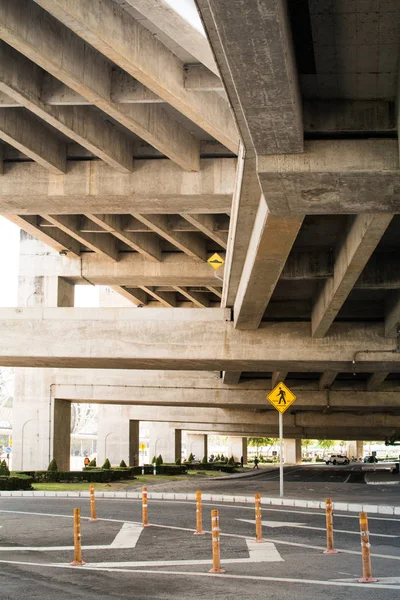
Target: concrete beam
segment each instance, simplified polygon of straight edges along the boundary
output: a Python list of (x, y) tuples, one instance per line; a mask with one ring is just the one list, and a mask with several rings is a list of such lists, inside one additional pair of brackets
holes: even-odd
[(280, 371), (276, 371), (272, 373), (271, 382), (271, 389), (274, 389), (277, 384), (281, 382), (284, 382), (288, 374), (287, 370), (286, 372)]
[(221, 246), (222, 248), (226, 249), (227, 244), (228, 232), (221, 232), (218, 228), (216, 218), (212, 215), (205, 215), (185, 214), (180, 215), (190, 223), (198, 230)]
[(206, 260), (206, 247), (204, 239), (190, 233), (171, 231), (169, 224), (167, 215), (149, 214), (144, 215), (134, 212), (132, 216), (144, 224), (161, 237), (165, 239), (187, 255), (201, 260)]
[(243, 145), (241, 146), (238, 158), (233, 195), (230, 227), (224, 271), (224, 282), (222, 296), (222, 305), (232, 307), (234, 304), (240, 282), (241, 275), (243, 270), (258, 208), (260, 203), (261, 193), (260, 187), (256, 172), (256, 163), (254, 155), (249, 158)]
[[(159, 150), (186, 170), (195, 171), (199, 169), (199, 143), (188, 131), (160, 106), (154, 105), (116, 105), (110, 100), (111, 77), (111, 64), (93, 48), (93, 40), (88, 44), (83, 41), (82, 31), (78, 32), (79, 37), (70, 31), (57, 20), (50, 15), (49, 5), (44, 7), (48, 12), (44, 11), (35, 3), (28, 0), (20, 0), (17, 5), (9, 0), (0, 0), (0, 36), (4, 41), (90, 101), (100, 109)], [(90, 11), (86, 15), (86, 24), (94, 21)], [(111, 27), (110, 33), (114, 38), (116, 34)], [(112, 15), (114, 5), (108, 4)], [(85, 7), (89, 8), (89, 2), (85, 2)]]
[(178, 286), (173, 286), (174, 290), (184, 296), (198, 308), (205, 308), (209, 306), (209, 302), (207, 298), (201, 293), (195, 291), (189, 290), (186, 288)]
[(397, 189), (397, 182), (400, 174), (397, 139), (370, 139), (368, 140), (327, 140), (306, 141), (304, 154), (298, 155), (293, 154), (270, 156), (258, 156), (257, 169), (261, 187), (268, 202), (269, 209), (275, 214), (304, 214), (377, 213), (384, 212), (395, 213), (400, 211), (400, 194)]
[[(180, 60), (135, 19), (120, 7), (105, 0), (86, 0), (84, 4), (67, 0), (36, 0), (43, 8), (93, 46), (106, 57), (119, 66), (232, 151), (237, 152), (239, 139), (228, 103), (217, 94), (189, 93), (183, 86), (183, 65)], [(174, 127), (179, 127), (173, 119)]]
[(37, 239), (43, 242), (58, 252), (67, 252), (71, 255), (79, 257), (81, 250), (81, 244), (75, 239), (61, 230), (55, 227), (51, 229), (43, 230), (38, 223), (38, 216), (32, 216), (4, 215), (6, 219), (12, 222), (23, 230)]
[[(184, 254), (170, 253), (163, 253), (163, 259), (161, 263), (150, 262), (142, 254), (119, 252), (118, 262), (112, 262), (94, 253), (83, 253), (80, 260), (72, 258), (63, 261), (61, 257), (53, 256), (51, 262), (47, 261), (37, 255), (31, 255), (27, 261), (22, 259), (20, 263), (20, 275), (28, 275), (34, 272), (38, 275), (53, 275), (56, 273), (83, 285), (87, 279), (94, 285), (118, 285), (126, 287), (157, 286), (174, 286), (193, 287), (211, 285), (215, 285), (214, 271), (208, 263), (196, 260)], [(38, 234), (33, 229), (32, 234), (37, 237), (42, 233), (47, 244), (46, 236), (54, 230), (47, 228), (43, 229), (38, 226)], [(77, 245), (76, 252), (80, 252), (80, 244), (70, 238)], [(36, 219), (33, 217), (25, 217), (25, 219)]]
[[(187, 309), (136, 311), (129, 309), (18, 308), (0, 310), (0, 325), (3, 332), (0, 347), (0, 363), (4, 366), (23, 366), (100, 368), (261, 371), (300, 371), (321, 372), (334, 369), (339, 372), (353, 372), (355, 354), (366, 347), (369, 351), (357, 359), (357, 372), (400, 372), (400, 354), (391, 352), (397, 348), (396, 341), (384, 338), (382, 326), (372, 323), (337, 323), (332, 326), (331, 335), (322, 339), (309, 337), (310, 325), (306, 323), (268, 323), (253, 331), (236, 330), (230, 320), (230, 313), (216, 309)], [(27, 329), (35, 343), (28, 346), (24, 343)]]
[[(232, 0), (228, 3), (224, 0), (197, 0), (197, 6), (201, 15), (212, 47), (221, 71), (224, 82), (228, 79), (232, 79), (240, 105), (240, 118), (245, 120), (256, 152), (262, 154), (270, 154), (301, 152), (303, 148), (303, 135), (301, 101), (297, 72), (286, 3), (267, 0), (262, 3), (250, 3), (246, 0)], [(227, 64), (230, 74), (226, 76)], [(231, 99), (230, 87), (227, 93)], [(234, 104), (235, 115), (238, 112)], [(224, 59), (219, 59), (223, 52)]]
[(208, 42), (204, 35), (195, 28), (178, 13), (164, 0), (126, 0), (137, 12), (154, 25), (159, 30), (171, 40), (174, 45), (178, 45), (204, 65), (213, 73), (218, 74), (218, 70), (216, 65)]
[(264, 197), (262, 197), (259, 206), (236, 298), (234, 306), (234, 316), (235, 326), (239, 329), (255, 329), (259, 326), (265, 311), (274, 291), (293, 244), (303, 221), (303, 217), (276, 217), (270, 214)]
[(399, 338), (400, 320), (400, 291), (392, 291), (388, 296), (386, 300), (386, 304), (385, 329), (385, 336), (389, 338)]
[(140, 289), (134, 288), (135, 289), (129, 288), (125, 288), (121, 286), (110, 286), (112, 290), (119, 294), (131, 302), (136, 306), (143, 306), (147, 305), (148, 301), (146, 292)]
[(168, 308), (173, 308), (177, 306), (176, 294), (173, 292), (164, 292), (160, 291), (153, 287), (147, 286), (141, 286), (141, 289), (146, 293), (162, 304), (164, 306)]
[(85, 215), (104, 230), (110, 233), (115, 237), (123, 242), (131, 248), (144, 256), (149, 260), (156, 262), (161, 262), (161, 247), (159, 238), (157, 236), (149, 234), (127, 232), (123, 230), (122, 217), (117, 215), (98, 215), (89, 214)]
[[(32, 62), (2, 42), (0, 42), (0, 90), (30, 111), (113, 167), (122, 172), (131, 172), (133, 168), (133, 143), (113, 125), (100, 117), (93, 111), (84, 107), (75, 106), (75, 108), (46, 106), (40, 99), (41, 89), (43, 82), (43, 72)], [(48, 149), (50, 153), (52, 136), (51, 130), (48, 128), (44, 130), (46, 142), (50, 144)], [(43, 135), (38, 135), (37, 144)], [(62, 171), (65, 172), (65, 157)]]
[(312, 312), (312, 336), (317, 337), (323, 337), (335, 319), (348, 296), (391, 221), (393, 215), (370, 215), (364, 214), (351, 218), (343, 238), (336, 248), (333, 277), (326, 281), (315, 301)]
[(187, 90), (196, 91), (224, 91), (224, 86), (219, 76), (202, 65), (193, 64), (185, 66), (185, 78), (184, 85)]
[(118, 258), (118, 251), (116, 245), (116, 240), (113, 236), (108, 234), (82, 233), (79, 227), (79, 216), (71, 215), (54, 215), (46, 214), (42, 216), (48, 221), (60, 229), (65, 233), (93, 251), (103, 256), (116, 261)]
[(327, 389), (330, 389), (335, 379), (338, 374), (338, 372), (334, 371), (325, 371), (325, 372), (321, 374), (319, 381), (319, 388), (322, 392), (323, 391)]
[(17, 149), (49, 171), (60, 176), (66, 172), (66, 144), (62, 142), (47, 128), (38, 120), (33, 119), (24, 109), (17, 108), (13, 109), (0, 108), (0, 139)]
[(85, 213), (98, 214), (117, 214), (138, 213), (142, 214), (217, 213), (229, 213), (231, 206), (236, 163), (235, 159), (201, 159), (201, 172), (195, 173), (185, 173), (177, 166), (167, 160), (137, 160), (135, 171), (129, 174), (120, 174), (101, 161), (68, 161), (68, 176), (62, 177), (50, 174), (34, 163), (7, 163), (4, 168), (4, 176), (0, 178), (0, 214), (81, 214), (84, 206)]
[(375, 373), (371, 374), (367, 381), (367, 390), (370, 391), (374, 391), (378, 390), (381, 385), (388, 375), (390, 373), (383, 372), (379, 372), (381, 373)]
[(235, 385), (239, 383), (241, 375), (241, 371), (224, 371), (222, 374), (222, 380), (225, 386), (226, 385)]

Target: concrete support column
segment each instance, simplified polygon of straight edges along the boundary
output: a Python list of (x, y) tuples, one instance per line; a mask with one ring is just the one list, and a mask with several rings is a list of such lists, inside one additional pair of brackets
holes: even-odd
[(127, 463), (129, 462), (130, 452), (130, 423), (131, 412), (132, 407), (128, 406), (108, 405), (99, 404), (98, 409), (98, 428), (97, 451), (97, 463), (100, 467), (108, 457), (112, 465), (119, 465), (122, 459)]
[(68, 401), (56, 399), (54, 402), (53, 415), (53, 447), (52, 458), (55, 458), (59, 471), (68, 471), (70, 468), (70, 442), (71, 420), (71, 403)]
[(301, 439), (284, 439), (284, 464), (301, 464)]
[(201, 461), (204, 455), (204, 434), (200, 434), (188, 433), (186, 438), (187, 440), (187, 447), (186, 451), (187, 455), (186, 458), (188, 458), (191, 452), (195, 457), (195, 459)]
[(243, 449), (242, 437), (228, 437), (227, 444), (227, 457), (229, 458), (234, 457), (235, 461), (239, 462), (242, 455)]
[(139, 466), (139, 434), (140, 420), (129, 420), (129, 466)]
[(361, 440), (357, 440), (356, 443), (356, 457), (359, 458), (363, 458), (364, 454), (363, 445), (363, 441)]
[(182, 430), (180, 429), (175, 429), (175, 463), (178, 459), (180, 460), (182, 456)]
[(204, 434), (203, 438), (204, 442), (204, 455), (206, 458), (207, 461), (208, 459), (208, 434)]
[(248, 459), (247, 448), (248, 446), (247, 437), (243, 437), (242, 440), (242, 448), (243, 464), (247, 464)]

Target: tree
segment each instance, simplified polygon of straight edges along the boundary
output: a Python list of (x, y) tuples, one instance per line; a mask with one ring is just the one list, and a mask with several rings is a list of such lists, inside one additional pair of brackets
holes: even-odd
[(47, 470), (51, 472), (56, 472), (58, 471), (58, 467), (55, 458), (53, 458), (49, 464)]
[(107, 457), (106, 459), (102, 466), (102, 469), (111, 469), (111, 465), (109, 460)]
[(318, 440), (318, 445), (321, 449), (329, 451), (330, 448), (335, 445), (335, 440), (327, 440), (321, 439), (323, 440)]
[(258, 456), (259, 452), (259, 448), (263, 446), (272, 446), (275, 440), (274, 438), (254, 437), (249, 437), (251, 438), (247, 438), (248, 444), (248, 445), (252, 447), (256, 447), (256, 453)]
[(308, 450), (309, 446), (314, 444), (317, 441), (313, 439), (308, 439), (306, 438), (301, 440), (301, 446), (305, 448), (305, 452), (307, 456), (308, 454)]

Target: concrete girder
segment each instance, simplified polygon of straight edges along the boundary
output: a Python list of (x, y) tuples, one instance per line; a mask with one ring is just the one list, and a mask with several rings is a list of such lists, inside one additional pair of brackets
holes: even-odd
[[(11, 0), (0, 0), (0, 37), (11, 46), (83, 96), (134, 133), (155, 147), (186, 170), (195, 171), (199, 170), (199, 144), (193, 135), (189, 132), (160, 106), (154, 105), (116, 105), (110, 100), (111, 78), (111, 64), (90, 45), (68, 29), (47, 12), (30, 0), (20, 0), (17, 4)], [(94, 22), (93, 15), (88, 14), (87, 22)], [(110, 28), (110, 32), (113, 37), (116, 33)], [(111, 14), (114, 8), (110, 4)], [(84, 2), (86, 7), (91, 2)]]
[(43, 230), (38, 223), (38, 216), (25, 216), (13, 215), (7, 214), (5, 217), (26, 232), (52, 248), (58, 252), (67, 252), (77, 257), (80, 257), (81, 244), (75, 239), (60, 229), (55, 227), (50, 230)]
[(306, 141), (304, 154), (298, 155), (257, 156), (257, 171), (262, 189), (270, 210), (274, 214), (321, 214), (396, 213), (400, 211), (400, 194), (398, 190), (398, 181), (400, 175), (398, 145), (397, 140), (387, 139), (371, 139), (367, 140), (320, 140)]
[[(216, 281), (213, 270), (208, 263), (196, 260), (184, 254), (170, 253), (163, 253), (163, 259), (161, 263), (150, 262), (142, 254), (124, 252), (119, 254), (118, 262), (113, 262), (95, 253), (83, 253), (79, 260), (71, 257), (66, 260), (54, 255), (51, 263), (36, 255), (31, 255), (27, 261), (21, 258), (20, 265), (20, 274), (28, 276), (34, 272), (37, 275), (54, 275), (55, 271), (59, 276), (68, 278), (77, 283), (84, 284), (88, 281), (95, 285), (117, 285), (126, 287), (159, 286), (173, 286), (192, 287), (209, 285), (214, 286)], [(38, 235), (33, 230), (31, 234), (38, 238), (40, 234), (46, 235), (50, 228), (42, 229), (38, 226)], [(80, 250), (80, 244), (70, 238), (77, 246), (77, 254)], [(62, 233), (61, 231), (54, 229), (55, 233)], [(36, 219), (33, 217), (24, 217), (28, 219)], [(47, 243), (46, 239), (42, 240)], [(15, 222), (19, 225), (19, 221)]]
[(190, 223), (198, 230), (211, 239), (218, 243), (222, 248), (226, 249), (227, 245), (227, 240), (228, 236), (227, 232), (223, 232), (219, 231), (217, 226), (215, 217), (212, 215), (205, 215), (185, 214), (180, 215)]
[(66, 172), (66, 144), (58, 139), (55, 134), (43, 125), (40, 121), (33, 118), (24, 109), (20, 108), (10, 109), (0, 108), (0, 139), (16, 148), (35, 161), (50, 172), (60, 176)]
[(124, 231), (123, 229), (121, 216), (117, 215), (99, 215), (87, 214), (86, 216), (101, 227), (104, 230), (110, 233), (130, 247), (144, 256), (149, 260), (157, 262), (161, 262), (161, 247), (159, 238), (154, 235), (143, 233), (135, 233)]
[(146, 293), (162, 304), (164, 306), (168, 308), (173, 308), (177, 306), (176, 294), (173, 292), (166, 292), (158, 291), (156, 288), (148, 286), (141, 286), (141, 289)]
[(399, 338), (400, 326), (400, 291), (398, 290), (390, 293), (387, 299), (386, 306), (385, 329), (385, 336), (389, 338)]
[[(273, 371), (302, 371), (321, 372), (327, 370), (342, 372), (354, 372), (353, 362), (357, 353), (357, 372), (400, 372), (400, 357), (395, 340), (388, 340), (383, 335), (383, 326), (372, 323), (334, 323), (327, 338), (310, 338), (310, 323), (265, 323), (257, 330), (236, 330), (230, 321), (230, 313), (221, 309), (187, 309), (136, 311), (131, 309), (37, 308), (0, 309), (0, 325), (3, 332), (0, 349), (0, 361), (3, 366), (21, 366), (149, 369)], [(27, 330), (35, 341), (34, 345), (26, 346)]]
[(272, 371), (271, 384), (271, 389), (274, 389), (279, 382), (284, 382), (288, 374), (288, 371), (274, 371), (273, 373)]
[[(122, 172), (131, 172), (133, 168), (133, 143), (113, 125), (100, 117), (93, 111), (84, 107), (52, 107), (43, 103), (40, 98), (41, 85), (43, 81), (42, 70), (29, 60), (4, 43), (0, 41), (0, 89), (21, 105), (103, 160), (111, 166)], [(46, 142), (52, 138), (51, 131), (45, 128)], [(65, 172), (65, 167), (61, 170)]]
[[(197, 0), (197, 6), (200, 13), (230, 99), (232, 102), (232, 83), (235, 89), (233, 108), (237, 119), (245, 123), (256, 152), (262, 154), (270, 154), (301, 152), (303, 148), (303, 135), (301, 99), (286, 3), (267, 0), (261, 3), (243, 0)], [(241, 132), (244, 128), (239, 125)]]
[(150, 21), (159, 30), (164, 34), (168, 36), (174, 45), (178, 45), (204, 65), (214, 74), (218, 76), (218, 69), (216, 65), (210, 48), (207, 39), (194, 27), (178, 13), (164, 0), (125, 0), (124, 4), (128, 3), (131, 6), (141, 15)]
[(233, 194), (231, 220), (224, 271), (224, 282), (222, 296), (222, 305), (232, 307), (235, 301), (253, 229), (255, 220), (262, 195), (256, 171), (256, 161), (254, 156), (250, 157), (242, 145), (238, 157)]
[(193, 258), (205, 261), (206, 259), (206, 247), (205, 240), (195, 234), (184, 232), (180, 232), (172, 231), (169, 226), (168, 218), (166, 215), (152, 214), (147, 214), (143, 215), (138, 213), (133, 213), (132, 216), (146, 225), (150, 229), (185, 253)]
[(329, 278), (325, 283), (315, 301), (312, 312), (312, 336), (317, 337), (323, 337), (335, 319), (348, 296), (391, 221), (393, 216), (384, 214), (373, 215), (364, 214), (349, 218), (347, 230), (336, 248), (333, 278)]
[(179, 293), (184, 296), (198, 308), (205, 308), (209, 306), (209, 302), (207, 298), (201, 293), (195, 291), (189, 290), (186, 288), (178, 286), (173, 286), (173, 289)]
[(235, 327), (239, 329), (256, 329), (260, 324), (264, 313), (270, 300), (303, 221), (303, 217), (295, 216), (277, 217), (270, 213), (265, 198), (261, 197), (246, 257), (234, 306), (234, 317)]
[(0, 214), (81, 214), (84, 206), (85, 213), (98, 214), (125, 214), (132, 213), (149, 214), (160, 213), (164, 214), (195, 213), (230, 213), (236, 164), (236, 159), (201, 159), (201, 172), (193, 173), (186, 173), (169, 160), (136, 160), (134, 173), (122, 174), (100, 161), (68, 161), (68, 176), (57, 176), (47, 172), (34, 163), (5, 164), (4, 174), (0, 179)]
[[(101, 53), (155, 93), (232, 151), (237, 152), (239, 139), (228, 103), (216, 93), (191, 93), (184, 89), (183, 65), (180, 60), (135, 19), (120, 7), (105, 0), (87, 0), (83, 3), (72, 0), (35, 0), (38, 4), (94, 47)], [(178, 123), (173, 120), (174, 127), (178, 127)]]
[(332, 385), (338, 374), (338, 372), (334, 371), (325, 371), (325, 372), (321, 374), (319, 381), (319, 390), (323, 391), (327, 389), (330, 389)]
[(79, 217), (72, 215), (54, 215), (46, 214), (42, 216), (65, 233), (93, 251), (107, 258), (110, 258), (115, 261), (118, 259), (118, 251), (116, 245), (116, 238), (109, 234), (84, 233), (80, 231), (79, 225), (78, 221)]
[(224, 371), (222, 374), (222, 381), (224, 385), (235, 385), (239, 383), (241, 375), (241, 371)]
[(381, 372), (379, 373), (375, 373), (371, 374), (367, 381), (367, 386), (366, 386), (368, 391), (374, 391), (378, 390), (383, 382), (389, 374), (389, 373), (385, 372)]
[(201, 64), (200, 65), (194, 64), (185, 66), (185, 80), (184, 85), (187, 90), (196, 91), (217, 91), (224, 92), (224, 86), (219, 76), (215, 74)]
[(131, 302), (136, 306), (144, 306), (148, 304), (147, 296), (146, 292), (140, 289), (134, 289), (130, 288), (128, 289), (121, 286), (110, 286), (112, 290), (121, 295), (125, 298)]

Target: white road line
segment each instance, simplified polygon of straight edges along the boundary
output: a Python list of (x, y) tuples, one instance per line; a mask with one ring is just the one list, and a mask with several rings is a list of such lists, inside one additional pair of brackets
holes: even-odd
[(115, 538), (109, 547), (112, 548), (135, 548), (138, 540), (143, 530), (143, 526), (133, 523), (127, 523), (125, 522), (122, 527), (120, 531)]
[[(249, 551), (249, 558), (221, 558), (222, 564), (245, 564), (271, 562), (280, 562), (284, 560), (280, 555), (273, 543), (257, 543), (253, 540), (246, 539), (247, 546)], [(175, 566), (204, 565), (211, 565), (211, 559), (199, 559), (197, 560), (180, 560), (158, 561), (129, 561), (90, 563), (90, 567), (103, 568), (141, 567), (160, 567)]]
[[(262, 520), (262, 525), (268, 527), (274, 528), (275, 527), (282, 527), (304, 529), (320, 531), (326, 531), (326, 528), (322, 527), (308, 526), (303, 524), (291, 523), (287, 522), (271, 521)], [(396, 535), (386, 534), (381, 534), (370, 532), (371, 537), (398, 538), (400, 536)], [(360, 531), (355, 531), (341, 530), (334, 528), (334, 533), (338, 533), (349, 534), (360, 536)], [(236, 518), (235, 520), (253, 524), (255, 525), (255, 520), (241, 519)]]
[[(301, 543), (292, 542), (274, 539), (269, 538), (269, 539), (264, 538), (266, 542), (270, 542), (277, 544), (303, 548), (324, 551), (326, 547), (319, 546)], [(53, 514), (49, 514), (19, 511), (0, 510), (0, 512), (7, 512), (15, 514), (23, 514), (39, 516), (62, 517), (73, 519), (73, 516)], [(157, 524), (151, 524), (151, 527), (191, 532), (195, 532), (195, 528), (186, 528), (182, 527)], [(371, 553), (371, 557), (382, 558), (392, 560), (400, 560), (400, 556), (389, 555), (385, 554)], [(244, 539), (248, 539), (248, 536), (230, 533), (221, 533), (220, 536), (239, 538)], [(122, 523), (129, 522), (141, 525), (137, 522), (107, 518), (98, 519), (107, 522), (115, 522)], [(356, 551), (337, 548), (339, 552), (344, 554), (361, 555), (361, 551)], [(210, 534), (212, 533), (209, 531), (205, 530), (205, 533)], [(86, 519), (90, 517), (82, 517)]]
[(43, 568), (52, 568), (73, 569), (75, 573), (89, 570), (110, 572), (143, 574), (172, 576), (193, 577), (204, 577), (241, 580), (274, 582), (286, 584), (314, 585), (330, 587), (353, 587), (377, 589), (400, 590), (400, 586), (381, 583), (365, 584), (350, 582), (314, 580), (309, 579), (269, 577), (263, 576), (239, 575), (226, 573), (219, 575), (199, 572), (161, 571), (146, 569), (100, 568), (94, 568), (87, 565), (83, 567), (74, 567), (68, 564), (48, 564), (12, 561), (0, 561), (0, 563)]

